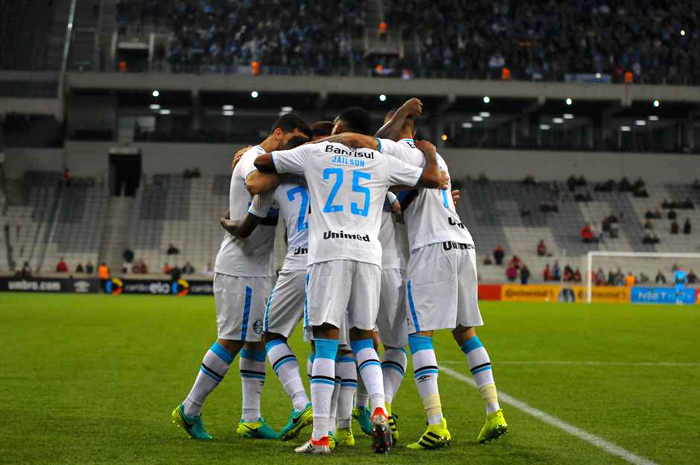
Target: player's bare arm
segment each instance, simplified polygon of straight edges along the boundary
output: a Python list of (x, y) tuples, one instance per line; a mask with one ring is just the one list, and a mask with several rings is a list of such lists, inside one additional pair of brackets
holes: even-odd
[(343, 133), (324, 138), (310, 143), (319, 143), (323, 142), (332, 143), (339, 143), (352, 148), (365, 148), (375, 150), (380, 150), (380, 144), (376, 137), (355, 133)]
[(235, 154), (231, 167), (232, 172), (233, 170), (238, 163), (242, 157), (252, 146), (249, 145), (244, 147)]
[(430, 188), (438, 188), (445, 191), (448, 187), (449, 179), (446, 174), (438, 169), (436, 147), (431, 143), (425, 140), (416, 142), (416, 147), (423, 152), (425, 159), (425, 164), (422, 175), (418, 182), (419, 186)]
[(376, 137), (381, 138), (396, 140), (400, 132), (404, 125), (406, 118), (413, 116), (419, 116), (422, 112), (422, 102), (417, 98), (411, 98), (402, 105), (394, 114), (391, 119), (384, 124), (375, 134)]
[(255, 171), (246, 176), (246, 187), (251, 195), (257, 195), (271, 190), (277, 187), (280, 183), (280, 176), (275, 174), (265, 173), (259, 171)]
[(273, 161), (272, 154), (270, 153), (266, 153), (258, 156), (255, 161), (254, 164), (260, 173), (264, 173), (275, 174), (277, 173), (276, 168)]

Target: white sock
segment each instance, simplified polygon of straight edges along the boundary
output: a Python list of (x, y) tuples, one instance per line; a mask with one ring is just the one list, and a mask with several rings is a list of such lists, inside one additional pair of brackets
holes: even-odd
[(338, 360), (337, 369), (337, 373), (341, 379), (341, 388), (338, 403), (338, 410), (337, 414), (338, 424), (338, 428), (351, 428), (353, 398), (357, 389), (357, 371), (355, 359), (347, 354), (343, 354)]
[(247, 422), (257, 422), (261, 416), (260, 407), (260, 400), (265, 381), (265, 351), (260, 350), (242, 349), (239, 360), (242, 388), (242, 419)]
[(357, 359), (358, 371), (364, 382), (370, 401), (372, 413), (378, 408), (382, 410), (384, 415), (388, 416), (386, 411), (383, 380), (381, 365), (372, 339), (366, 339), (351, 342), (351, 346)]
[(355, 401), (355, 407), (360, 408), (368, 407), (369, 403), (369, 397), (365, 386), (361, 376), (360, 377), (358, 373), (357, 380), (357, 389)]
[(292, 401), (294, 409), (298, 411), (303, 410), (309, 402), (305, 389), (300, 376), (298, 362), (286, 341), (282, 339), (275, 339), (266, 344), (267, 355), (271, 365), (281, 382), (285, 391)]
[(467, 340), (462, 347), (462, 351), (466, 354), (472, 375), (485, 402), (488, 413), (493, 413), (500, 409), (496, 387), (493, 376), (492, 366), (490, 360), (489, 355), (477, 336)]
[(338, 372), (338, 364), (336, 361), (335, 370), (335, 381), (334, 388), (331, 399), (331, 406), (329, 414), (329, 425), (328, 423), (329, 432), (335, 435), (337, 431), (337, 416), (339, 397), (341, 389), (341, 379)]
[(407, 363), (407, 355), (404, 348), (385, 348), (381, 364), (383, 375), (386, 403), (391, 404), (395, 395), (399, 388), (403, 380)]
[(203, 405), (207, 397), (222, 380), (228, 371), (230, 365), (234, 359), (234, 355), (230, 354), (226, 349), (216, 341), (207, 352), (204, 357), (198, 374), (195, 382), (189, 394), (183, 403), (185, 416), (197, 416), (201, 415)]
[(432, 338), (424, 336), (409, 335), (409, 343), (412, 354), (414, 373), (414, 377), (419, 394), (422, 400), (429, 424), (440, 424), (443, 417), (441, 407), (441, 402), (438, 387), (438, 368)]
[(311, 397), (313, 408), (313, 426), (312, 439), (316, 441), (320, 440), (324, 437), (328, 436), (331, 405), (333, 392), (335, 385), (335, 361), (338, 344), (338, 340), (324, 339), (318, 338), (315, 342), (315, 347), (316, 351), (313, 365), (311, 383)]

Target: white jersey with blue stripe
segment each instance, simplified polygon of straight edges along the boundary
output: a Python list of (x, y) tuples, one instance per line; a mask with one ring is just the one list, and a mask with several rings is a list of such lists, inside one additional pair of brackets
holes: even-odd
[(308, 190), (302, 178), (297, 181), (284, 182), (277, 187), (274, 193), (274, 199), (279, 206), (280, 216), (284, 220), (286, 229), (288, 250), (281, 270), (307, 270), (309, 214), (310, 204)]
[[(451, 194), (451, 179), (447, 190), (430, 189), (420, 188), (402, 195), (403, 214), (407, 228), (410, 251), (431, 244), (449, 241), (474, 245), (473, 239), (467, 228), (462, 222), (456, 210)], [(413, 139), (403, 139), (397, 142), (386, 139), (381, 139), (381, 151), (411, 165), (422, 167), (425, 163), (424, 155), (416, 146)], [(445, 172), (449, 175), (449, 170), (443, 158), (437, 154), (437, 162), (440, 170)]]
[[(259, 225), (248, 238), (237, 238), (226, 232), (216, 258), (215, 272), (237, 277), (265, 277), (274, 276), (273, 259), (273, 254), (275, 227)], [(245, 182), (247, 175), (255, 171), (254, 162), (258, 155), (266, 153), (264, 149), (258, 145), (250, 149), (243, 155), (234, 169), (231, 177), (229, 197), (230, 220), (241, 221), (246, 217), (252, 198), (246, 187)]]

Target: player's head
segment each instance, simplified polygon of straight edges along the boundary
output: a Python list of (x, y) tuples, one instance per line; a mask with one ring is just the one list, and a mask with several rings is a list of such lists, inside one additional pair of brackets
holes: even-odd
[(290, 150), (295, 148), (308, 142), (309, 140), (310, 139), (305, 136), (295, 136), (290, 139), (284, 147), (284, 150)]
[(280, 117), (273, 126), (270, 132), (270, 136), (277, 144), (276, 150), (282, 150), (293, 137), (303, 136), (311, 139), (313, 133), (311, 128), (307, 122), (297, 115), (292, 113), (288, 113)]
[[(408, 116), (405, 120), (404, 124), (401, 129), (399, 136), (399, 138), (415, 138), (416, 134), (415, 125), (415, 116)], [(397, 110), (397, 107), (388, 112), (385, 116), (384, 121), (384, 125), (393, 117)]]
[(333, 131), (334, 125), (333, 121), (319, 121), (312, 124), (311, 126), (313, 133), (312, 140), (317, 140), (331, 135)]
[(367, 111), (359, 107), (348, 107), (339, 114), (334, 121), (333, 135), (340, 134), (346, 132), (352, 132), (370, 136), (371, 128), (371, 117)]

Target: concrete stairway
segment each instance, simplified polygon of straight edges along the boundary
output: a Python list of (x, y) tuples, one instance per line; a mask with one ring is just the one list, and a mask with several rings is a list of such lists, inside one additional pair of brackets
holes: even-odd
[(107, 221), (104, 230), (101, 242), (99, 256), (99, 263), (105, 262), (112, 272), (120, 271), (123, 260), (122, 255), (129, 243), (129, 236), (131, 228), (131, 211), (134, 199), (133, 197), (110, 197), (107, 212)]

